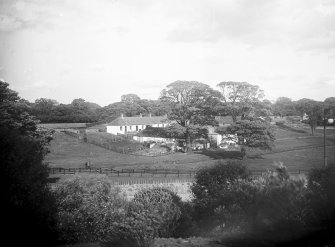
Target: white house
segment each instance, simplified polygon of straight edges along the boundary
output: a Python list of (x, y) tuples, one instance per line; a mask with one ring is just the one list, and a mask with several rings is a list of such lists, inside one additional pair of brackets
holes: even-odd
[(111, 122), (107, 124), (107, 133), (110, 133), (115, 135), (120, 134), (135, 133), (140, 131), (143, 130), (149, 126), (154, 127), (165, 127), (168, 125), (168, 121), (167, 116), (151, 116), (151, 113), (149, 116), (145, 117), (141, 116), (137, 117), (124, 117), (122, 113), (121, 116), (117, 118)]

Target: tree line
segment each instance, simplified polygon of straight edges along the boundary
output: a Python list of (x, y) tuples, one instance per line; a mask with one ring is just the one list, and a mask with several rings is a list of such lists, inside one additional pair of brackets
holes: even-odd
[[(70, 105), (60, 104), (56, 100), (41, 98), (32, 103), (22, 99), (18, 102), (24, 110), (44, 123), (57, 122), (74, 122), (105, 123), (109, 122), (123, 114), (127, 117), (152, 114), (153, 115), (167, 115), (169, 120), (176, 122), (164, 130), (163, 137), (181, 138), (185, 140), (187, 150), (191, 150), (191, 144), (194, 139), (203, 138), (208, 138), (208, 131), (207, 126), (218, 126), (215, 116), (230, 116), (234, 124), (227, 128), (217, 128), (216, 132), (222, 134), (238, 134), (239, 143), (249, 147), (267, 149), (272, 149), (274, 138), (271, 126), (265, 120), (273, 116), (287, 117), (308, 115), (306, 122), (310, 125), (312, 134), (318, 124), (323, 124), (323, 117), (332, 117), (335, 110), (335, 97), (331, 97), (322, 102), (304, 98), (297, 101), (293, 101), (286, 97), (280, 97), (273, 103), (264, 98), (264, 92), (259, 86), (244, 82), (224, 81), (219, 83), (216, 90), (204, 83), (193, 81), (176, 81), (167, 85), (161, 92), (160, 97), (156, 100), (141, 99), (137, 94), (127, 94), (121, 96), (121, 101), (102, 107), (97, 104), (80, 99), (74, 99)], [(163, 132), (156, 130), (159, 134)], [(256, 140), (251, 142), (247, 140)]]
[[(62, 104), (53, 99), (41, 98), (31, 102), (24, 99), (19, 100), (20, 105), (30, 114), (37, 117), (42, 123), (62, 123), (84, 122), (88, 123), (101, 122), (108, 122), (118, 117), (122, 114), (129, 117), (143, 115), (147, 115), (150, 113), (154, 116), (161, 116), (170, 113), (173, 107), (173, 103), (178, 103), (187, 107), (197, 106), (203, 104), (203, 111), (211, 110), (216, 116), (231, 116), (234, 122), (239, 118), (244, 118), (251, 115), (264, 117), (273, 116), (302, 116), (306, 113), (313, 122), (321, 120), (324, 108), (328, 109), (327, 113), (330, 117), (335, 111), (335, 97), (326, 98), (323, 102), (305, 98), (295, 101), (286, 97), (279, 97), (274, 103), (264, 98), (264, 92), (258, 86), (245, 82), (224, 81), (219, 83), (216, 91), (206, 84), (194, 81), (177, 81), (167, 85), (161, 92), (160, 97), (156, 100), (142, 99), (136, 94), (128, 94), (122, 95), (120, 102), (115, 102), (103, 107), (95, 103), (87, 101), (81, 98), (75, 99), (69, 104)], [(185, 126), (185, 120), (181, 119), (179, 123)], [(176, 110), (173, 115), (177, 114)]]

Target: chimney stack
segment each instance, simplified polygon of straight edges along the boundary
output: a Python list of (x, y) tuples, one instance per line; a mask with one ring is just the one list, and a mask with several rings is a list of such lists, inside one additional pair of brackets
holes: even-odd
[(140, 117), (142, 117), (142, 113), (140, 113)]
[(149, 113), (149, 117), (151, 117), (151, 113)]
[(123, 113), (121, 114), (121, 118), (124, 118)]

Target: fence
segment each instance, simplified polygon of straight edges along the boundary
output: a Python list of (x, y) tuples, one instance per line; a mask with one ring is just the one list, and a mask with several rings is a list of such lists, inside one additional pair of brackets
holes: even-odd
[(102, 167), (98, 168), (49, 168), (49, 174), (67, 174), (86, 173), (90, 173), (105, 174), (110, 176), (121, 177), (139, 177), (146, 176), (151, 175), (149, 176), (172, 177), (194, 177), (196, 172), (192, 170), (162, 169), (126, 169), (116, 170), (112, 168), (105, 168)]
[[(147, 176), (166, 177), (188, 177), (192, 178), (196, 175), (196, 171), (194, 170), (167, 169), (124, 169), (118, 170), (111, 168), (102, 167), (98, 168), (49, 168), (49, 174), (68, 174), (85, 173), (89, 173), (104, 174), (115, 177), (143, 177)], [(289, 174), (294, 175), (306, 174), (310, 171), (307, 169), (297, 169), (295, 170), (288, 170)], [(251, 173), (252, 176), (260, 176), (268, 171), (266, 170), (252, 170)]]

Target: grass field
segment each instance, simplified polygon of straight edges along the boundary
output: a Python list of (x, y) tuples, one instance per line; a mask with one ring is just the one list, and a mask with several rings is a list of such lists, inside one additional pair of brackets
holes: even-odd
[[(191, 154), (177, 153), (154, 157), (141, 156), (117, 153), (94, 145), (86, 143), (63, 133), (56, 133), (55, 137), (50, 146), (50, 151), (45, 160), (53, 167), (84, 167), (85, 162), (90, 160), (92, 167), (136, 168), (153, 168), (176, 169), (197, 169), (203, 166), (215, 163), (217, 158), (224, 158), (226, 154), (222, 151), (218, 151), (215, 156), (206, 154), (200, 152)], [(247, 160), (245, 161), (251, 169), (263, 169), (272, 168), (275, 163), (282, 162), (290, 169), (307, 169), (323, 165), (323, 133), (320, 129), (313, 137), (306, 133), (299, 133), (291, 131), (276, 129), (275, 136), (276, 134), (275, 148), (270, 152), (251, 151)], [(327, 132), (327, 146), (328, 164), (335, 163), (335, 130), (330, 128)]]

